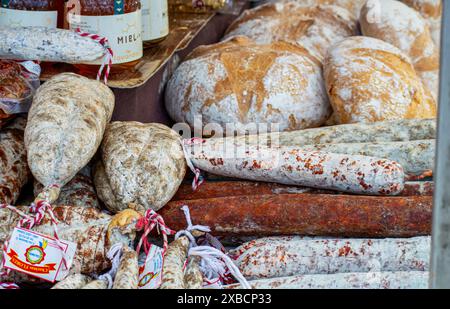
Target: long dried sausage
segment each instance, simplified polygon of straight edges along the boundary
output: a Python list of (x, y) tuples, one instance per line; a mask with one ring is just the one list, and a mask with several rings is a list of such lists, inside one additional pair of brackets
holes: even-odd
[(384, 159), (355, 155), (347, 155), (313, 151), (309, 152), (293, 147), (270, 147), (250, 145), (236, 141), (232, 142), (226, 139), (206, 140), (203, 144), (196, 144), (191, 147), (191, 159), (194, 165), (200, 169), (211, 173), (229, 177), (233, 177), (257, 181), (272, 182), (291, 185), (296, 185), (361, 194), (378, 195), (397, 195), (404, 189), (404, 172), (402, 167), (396, 162)]
[(229, 253), (235, 260), (243, 275), (251, 280), (299, 275), (343, 273), (374, 272), (425, 271), (429, 271), (429, 256), (431, 245), (429, 237), (420, 237), (408, 239), (334, 239), (291, 237), (273, 237), (251, 241)]
[[(362, 273), (343, 273), (327, 275), (320, 274), (318, 275), (304, 275), (291, 277), (257, 280), (249, 282), (253, 289), (428, 289), (429, 272), (415, 272), (384, 272)], [(237, 289), (241, 285), (232, 285), (224, 288), (231, 289)]]
[(8, 59), (35, 60), (55, 62), (78, 63), (100, 60), (105, 56), (105, 48), (97, 42), (87, 37), (83, 37), (72, 31), (59, 29), (55, 29), (44, 27), (18, 27), (10, 28), (6, 27), (0, 29), (0, 36), (2, 39), (0, 42), (0, 58)]

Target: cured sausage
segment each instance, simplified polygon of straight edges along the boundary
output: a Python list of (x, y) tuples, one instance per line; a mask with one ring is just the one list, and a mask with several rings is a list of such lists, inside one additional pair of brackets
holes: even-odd
[[(92, 208), (101, 209), (95, 190), (93, 182), (90, 177), (83, 175), (79, 173), (68, 183), (62, 188), (58, 199), (52, 205), (59, 206), (64, 206), (69, 205), (79, 207), (85, 207)], [(36, 197), (44, 188), (41, 184), (36, 181), (34, 183), (34, 193)]]
[(102, 60), (106, 52), (106, 48), (99, 43), (87, 37), (83, 37), (72, 31), (60, 29), (53, 29), (45, 27), (19, 27), (9, 28), (8, 27), (0, 29), (0, 36), (2, 39), (0, 42), (0, 58), (8, 59), (29, 60), (36, 60), (54, 62), (79, 63)]
[(81, 289), (93, 289), (97, 290), (102, 289), (107, 289), (108, 287), (108, 281), (104, 280), (93, 280), (82, 287)]
[(106, 125), (110, 121), (114, 107), (114, 96), (111, 90), (102, 83), (71, 73), (63, 73), (55, 76), (38, 89), (33, 101), (28, 117), (28, 122), (25, 132), (25, 144), (28, 156), (28, 164), (35, 178), (46, 188), (53, 185), (64, 186), (89, 162), (96, 152), (101, 142)]
[(14, 204), (18, 198), (22, 188), (31, 178), (31, 174), (27, 164), (26, 151), (23, 139), (24, 122), (20, 119), (16, 119), (10, 126), (0, 131), (0, 204)]
[[(141, 216), (136, 212), (130, 209), (124, 211), (112, 217), (93, 208), (75, 207), (63, 206), (65, 207), (55, 207), (54, 212), (55, 216), (58, 221), (58, 234), (61, 239), (73, 242), (77, 244), (77, 248), (73, 261), (71, 272), (79, 273), (89, 275), (93, 273), (100, 273), (110, 267), (110, 263), (107, 254), (111, 246), (119, 242), (127, 246), (131, 244), (135, 237), (136, 229), (135, 227), (136, 223)], [(0, 209), (0, 244), (10, 237), (10, 234), (18, 222), (20, 218), (18, 214), (8, 209)], [(50, 217), (47, 213), (40, 225), (35, 226), (32, 230), (48, 235), (53, 235), (53, 228)], [(29, 211), (29, 207), (18, 207), (18, 209), (26, 213)], [(4, 257), (0, 254), (0, 260)]]
[(172, 242), (169, 246), (164, 259), (164, 263), (162, 275), (162, 281), (160, 289), (185, 289), (186, 285), (184, 279), (184, 274), (183, 267), (185, 263), (187, 256), (189, 245), (189, 240), (186, 236), (182, 236)]
[(290, 185), (296, 185), (361, 194), (376, 195), (397, 195), (404, 189), (404, 172), (402, 167), (396, 162), (384, 159), (355, 155), (338, 154), (314, 151), (308, 152), (296, 147), (272, 147), (249, 145), (241, 141), (230, 142), (225, 139), (211, 139), (203, 143), (190, 146), (190, 159), (197, 168), (218, 175), (245, 179), (256, 181), (272, 182)]
[(96, 185), (102, 189), (98, 191), (100, 198), (113, 213), (127, 208), (129, 203), (135, 203), (143, 206), (147, 209), (159, 210), (172, 198), (184, 177), (186, 169), (186, 164), (179, 134), (162, 124), (144, 124), (137, 122), (114, 122), (108, 125), (102, 145), (102, 156), (103, 168), (98, 166), (94, 178)]
[[(343, 273), (327, 275), (320, 274), (318, 275), (304, 275), (292, 277), (256, 280), (249, 282), (253, 289), (428, 289), (429, 272), (415, 272), (384, 272), (362, 273)], [(228, 289), (235, 289), (240, 288), (240, 285), (232, 285), (224, 288)]]
[(228, 137), (228, 139), (240, 142), (245, 141), (250, 144), (256, 144), (267, 143), (267, 145), (282, 146), (297, 146), (321, 144), (363, 143), (388, 142), (395, 142), (421, 140), (436, 139), (436, 119), (404, 119), (399, 120), (382, 122), (349, 124), (310, 129), (288, 132), (278, 132), (265, 134), (233, 137)]
[[(335, 191), (321, 190), (310, 188), (258, 182), (238, 181), (228, 180), (230, 181), (207, 181), (194, 192), (191, 184), (187, 182), (182, 184), (174, 197), (171, 201), (188, 200), (196, 200), (237, 196), (267, 195), (282, 194), (338, 194)], [(432, 181), (414, 181), (405, 183), (405, 187), (399, 196), (433, 196), (434, 184)]]
[(343, 195), (315, 194), (273, 194), (267, 195), (239, 196), (198, 200), (185, 200), (169, 202), (159, 213), (165, 218), (166, 224), (177, 231), (184, 228), (184, 215), (178, 210), (185, 205), (189, 206), (192, 217), (213, 230), (214, 235), (237, 236), (264, 236), (301, 235), (306, 236), (384, 238), (389, 237), (404, 237), (427, 236), (431, 234), (431, 220), (433, 200), (432, 196), (390, 197), (382, 197)]
[(334, 239), (291, 237), (273, 237), (253, 240), (228, 253), (234, 258), (237, 265), (244, 276), (250, 280), (301, 275), (344, 273), (377, 272), (424, 271), (429, 271), (429, 255), (431, 251), (431, 237), (419, 237), (408, 239)]
[(138, 263), (138, 253), (134, 250), (124, 246), (123, 252), (118, 270), (114, 280), (113, 289), (137, 289), (138, 287), (139, 268)]
[(435, 145), (436, 140), (416, 140), (418, 141), (378, 143), (358, 143), (330, 144), (308, 145), (302, 146), (301, 149), (305, 151), (319, 151), (344, 154), (353, 155), (361, 155), (386, 159), (394, 161), (400, 164), (403, 168), (406, 174), (419, 175), (434, 169)]
[(186, 267), (184, 276), (184, 280), (185, 288), (188, 289), (201, 289), (203, 284), (203, 275), (200, 269), (199, 264), (200, 266), (201, 257), (197, 256), (191, 256), (188, 260)]
[(91, 281), (91, 278), (88, 276), (80, 274), (73, 274), (64, 279), (53, 286), (52, 289), (80, 289)]

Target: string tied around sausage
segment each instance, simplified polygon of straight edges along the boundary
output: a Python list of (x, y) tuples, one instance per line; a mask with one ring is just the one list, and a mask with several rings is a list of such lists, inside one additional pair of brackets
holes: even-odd
[(158, 234), (162, 234), (163, 238), (163, 257), (167, 251), (168, 245), (168, 236), (175, 234), (175, 231), (171, 229), (166, 225), (162, 216), (158, 214), (152, 209), (148, 209), (143, 217), (137, 222), (136, 226), (137, 230), (145, 230), (139, 241), (136, 251), (139, 253), (143, 245), (145, 254), (148, 255), (151, 245), (148, 239), (148, 235), (156, 226)]
[(112, 64), (112, 60), (114, 55), (114, 53), (111, 47), (107, 38), (96, 34), (92, 34), (90, 33), (84, 32), (79, 28), (78, 28), (74, 31), (82, 37), (87, 37), (97, 42), (101, 45), (102, 45), (105, 51), (105, 55), (103, 59), (96, 78), (99, 82), (104, 71), (104, 83), (107, 84)]
[(212, 231), (211, 230), (208, 226), (198, 225), (193, 225), (190, 213), (189, 207), (185, 204), (181, 209), (184, 213), (186, 219), (187, 225), (187, 229), (178, 231), (175, 235), (175, 239), (177, 239), (181, 237), (181, 236), (185, 236), (189, 239), (190, 243), (190, 247), (195, 246), (197, 246), (195, 238), (192, 234), (191, 232), (196, 230), (197, 231), (208, 233)]
[[(192, 231), (199, 231), (207, 234), (211, 232), (210, 227), (202, 225), (193, 225), (189, 208), (186, 204), (181, 209), (183, 210), (187, 223), (187, 227), (185, 230), (181, 230), (176, 233), (175, 240), (182, 236), (186, 236), (190, 240), (188, 257), (190, 254), (192, 248), (203, 248), (199, 252), (201, 251), (201, 255), (196, 253), (198, 251), (192, 251), (194, 255), (198, 255), (202, 257), (200, 264), (200, 268), (205, 277), (205, 281), (209, 283), (214, 281), (218, 283), (232, 275), (241, 282), (243, 277), (237, 268), (231, 269), (228, 264), (231, 260), (225, 253), (211, 246), (198, 246), (195, 238), (192, 234)], [(209, 251), (205, 248), (210, 248), (214, 250)], [(209, 252), (213, 252), (212, 255), (208, 255)]]
[(229, 269), (230, 273), (234, 276), (244, 289), (251, 289), (251, 286), (231, 259), (231, 258), (218, 249), (208, 246), (198, 246), (190, 249), (188, 253), (189, 256), (198, 256), (202, 258), (202, 262), (200, 266), (201, 271), (206, 275), (213, 276), (214, 273), (216, 273), (220, 276), (225, 276), (225, 266)]
[(98, 276), (94, 276), (99, 280), (104, 280), (108, 282), (108, 289), (111, 289), (113, 285), (113, 281), (117, 273), (118, 269), (120, 265), (120, 261), (122, 256), (123, 250), (123, 244), (121, 243), (115, 243), (109, 250), (106, 256), (111, 262), (111, 269), (106, 273)]
[(42, 193), (38, 195), (34, 203), (31, 204), (30, 208), (30, 212), (36, 214), (33, 221), (29, 228), (30, 230), (35, 224), (40, 225), (46, 214), (46, 212), (49, 216), (52, 224), (53, 230), (53, 236), (55, 239), (56, 245), (60, 250), (62, 254), (62, 263), (63, 267), (67, 270), (69, 269), (65, 251), (64, 247), (59, 237), (58, 226), (59, 223), (55, 216), (51, 202), (55, 200), (59, 194), (61, 188), (55, 184), (44, 189)]
[(190, 139), (183, 139), (181, 140), (181, 144), (187, 165), (193, 173), (194, 175), (192, 186), (193, 191), (195, 191), (201, 186), (204, 181), (204, 179), (202, 175), (201, 174), (201, 170), (194, 166), (191, 159), (190, 160), (190, 155), (188, 150), (187, 147), (189, 146), (202, 144), (206, 142), (204, 139), (198, 138), (192, 138)]

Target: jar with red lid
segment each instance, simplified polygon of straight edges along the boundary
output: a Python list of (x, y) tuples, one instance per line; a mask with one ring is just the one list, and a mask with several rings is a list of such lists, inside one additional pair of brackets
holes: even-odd
[[(99, 35), (108, 39), (110, 46), (114, 53), (113, 64), (111, 70), (113, 73), (133, 69), (143, 56), (142, 25), (141, 5), (139, 0), (69, 0), (66, 4), (66, 15), (67, 27), (72, 30), (79, 29), (83, 32)], [(87, 63), (76, 66), (83, 71), (96, 72), (101, 64), (99, 61), (98, 63)]]
[(1, 0), (0, 11), (0, 27), (13, 27), (36, 26), (42, 26), (56, 29), (58, 21), (58, 11), (63, 7), (63, 0)]

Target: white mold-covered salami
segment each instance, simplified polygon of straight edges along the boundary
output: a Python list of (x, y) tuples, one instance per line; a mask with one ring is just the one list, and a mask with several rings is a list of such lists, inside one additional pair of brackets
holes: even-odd
[(113, 289), (137, 289), (138, 287), (139, 268), (138, 263), (138, 256), (137, 252), (127, 247), (124, 247), (124, 251), (122, 255), (120, 264), (116, 275), (114, 280)]
[(201, 271), (199, 266), (200, 264), (201, 258), (197, 256), (190, 256), (186, 265), (186, 267), (184, 277), (185, 288), (188, 289), (201, 289), (203, 284), (203, 275)]
[[(126, 246), (131, 245), (135, 237), (136, 230), (135, 225), (140, 215), (134, 211), (129, 209), (120, 213), (115, 216), (111, 216), (92, 208), (63, 206), (65, 207), (54, 207), (54, 212), (55, 216), (58, 221), (58, 235), (63, 240), (70, 241), (76, 243), (77, 247), (73, 261), (71, 272), (89, 275), (96, 273), (100, 273), (110, 267), (110, 263), (107, 254), (111, 246), (119, 242)], [(12, 231), (17, 224), (20, 218), (17, 213), (7, 209), (0, 209), (0, 245), (9, 238)], [(40, 225), (33, 226), (33, 231), (49, 235), (53, 235), (53, 227), (49, 215), (47, 214)], [(30, 207), (18, 207), (18, 209), (26, 213)], [(17, 273), (13, 272), (11, 274), (14, 282)], [(4, 255), (0, 254), (0, 263)], [(31, 279), (26, 278), (21, 280), (27, 281)]]
[(395, 195), (400, 193), (404, 186), (404, 172), (402, 167), (396, 162), (384, 159), (355, 155), (338, 154), (314, 151), (308, 152), (296, 147), (272, 147), (248, 145), (241, 140), (223, 139), (210, 139), (201, 144), (191, 146), (191, 159), (194, 165), (204, 171), (223, 176), (251, 180), (303, 186), (361, 194), (382, 195)]
[(144, 124), (136, 122), (113, 122), (108, 126), (102, 146), (102, 156), (104, 168), (97, 168), (94, 178), (96, 186), (100, 188), (99, 197), (106, 205), (108, 209), (114, 212), (127, 208), (129, 203), (133, 203), (141, 205), (148, 209), (158, 210), (170, 200), (176, 192), (184, 177), (186, 170), (186, 163), (179, 135), (168, 127), (160, 124)]
[[(101, 209), (95, 190), (93, 182), (90, 177), (78, 173), (73, 179), (62, 188), (59, 196), (57, 200), (52, 205), (66, 206), (68, 205), (73, 206), (85, 207)], [(34, 183), (34, 193), (36, 197), (44, 188), (41, 184), (36, 181)]]
[(79, 63), (97, 61), (102, 59), (106, 52), (104, 47), (98, 42), (86, 37), (83, 37), (72, 31), (60, 29), (53, 29), (45, 27), (19, 27), (9, 28), (0, 28), (0, 58), (8, 59), (31, 60), (36, 60), (54, 62)]
[(107, 280), (103, 280), (99, 279), (100, 280), (94, 280), (83, 286), (81, 289), (95, 289), (93, 290), (107, 289), (108, 287), (108, 282)]
[(106, 125), (110, 121), (114, 107), (114, 96), (111, 90), (102, 83), (71, 73), (64, 73), (54, 77), (39, 88), (34, 98), (28, 117), (28, 122), (25, 132), (25, 143), (27, 150), (29, 166), (35, 178), (46, 187), (53, 185), (65, 186), (92, 158), (100, 145)]
[(265, 134), (235, 137), (230, 138), (253, 144), (265, 142), (271, 145), (298, 146), (308, 145), (323, 144), (360, 143), (395, 142), (401, 142), (432, 139), (436, 138), (436, 119), (403, 119), (400, 120), (370, 123), (361, 123), (340, 125), (310, 129), (287, 132), (278, 132)]
[(431, 248), (430, 237), (421, 237), (406, 239), (334, 239), (291, 237), (270, 237), (251, 241), (242, 245), (230, 253), (243, 275), (251, 280), (299, 275), (372, 272), (429, 271), (429, 256)]
[[(372, 273), (344, 273), (328, 275), (306, 275), (291, 277), (257, 280), (249, 282), (253, 289), (428, 289), (429, 272), (374, 272)], [(233, 285), (224, 288), (231, 289), (238, 289), (241, 285)]]
[[(0, 131), (0, 203), (13, 204), (17, 201), (22, 188), (31, 178), (31, 174), (27, 164), (26, 151), (23, 139), (23, 134), (24, 127), (20, 126), (19, 120), (15, 120), (13, 124), (9, 127), (5, 128)], [(14, 123), (18, 124), (19, 126), (14, 127)]]
[(400, 164), (403, 168), (406, 174), (411, 175), (420, 175), (428, 171), (432, 171), (434, 168), (435, 146), (435, 140), (420, 140), (422, 141), (400, 142), (376, 143), (333, 144), (323, 144), (302, 146), (301, 149), (305, 151), (318, 151), (354, 155), (361, 155), (375, 157), (392, 160)]
[(91, 277), (81, 274), (73, 274), (64, 279), (53, 286), (52, 289), (80, 289), (91, 281)]
[(185, 262), (186, 262), (189, 245), (189, 238), (183, 236), (173, 241), (169, 246), (165, 256), (164, 261), (162, 276), (162, 283), (159, 289), (185, 289), (186, 285), (184, 280), (184, 276), (183, 267)]

